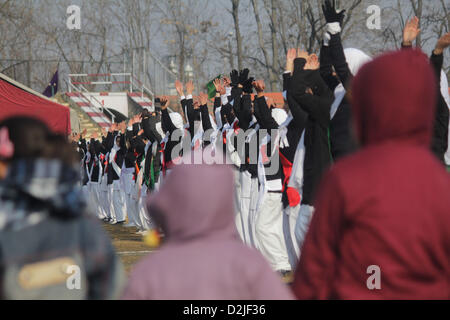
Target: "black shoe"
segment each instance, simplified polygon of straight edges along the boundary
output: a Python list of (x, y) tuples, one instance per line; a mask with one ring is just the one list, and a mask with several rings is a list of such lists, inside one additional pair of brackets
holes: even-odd
[(122, 225), (123, 224), (127, 221), (124, 220), (122, 221), (118, 221), (116, 224)]

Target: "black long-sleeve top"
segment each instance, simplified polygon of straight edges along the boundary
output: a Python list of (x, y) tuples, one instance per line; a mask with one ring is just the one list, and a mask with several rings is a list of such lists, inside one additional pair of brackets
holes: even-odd
[[(172, 150), (180, 143), (182, 143), (182, 136), (180, 132), (174, 132), (177, 130), (184, 130), (182, 129), (177, 129), (173, 123), (170, 117), (169, 113), (167, 109), (162, 109), (161, 122), (162, 128), (164, 132), (169, 132), (168, 140), (165, 144), (164, 153), (164, 161), (166, 165), (170, 165), (172, 161)], [(178, 139), (172, 139), (174, 134), (180, 135)], [(179, 156), (183, 155), (182, 154), (182, 149), (180, 145), (180, 152)]]
[[(444, 156), (448, 147), (448, 135), (449, 113), (448, 107), (441, 93), (440, 88), (440, 81), (441, 71), (443, 63), (443, 54), (437, 55), (433, 51), (430, 57), (430, 62), (433, 68), (437, 85), (436, 88), (436, 95), (437, 99), (435, 107), (435, 117), (434, 121), (432, 139), (430, 148), (433, 153), (437, 157), (439, 161), (445, 163)], [(401, 46), (404, 51), (413, 47), (410, 45), (406, 45), (402, 43)]]
[(443, 63), (443, 54), (437, 55), (433, 52), (430, 57), (430, 62), (434, 69), (437, 86), (436, 97), (437, 95), (437, 102), (435, 108), (435, 116), (433, 129), (432, 142), (431, 147), (432, 151), (440, 161), (445, 163), (444, 156), (447, 150), (448, 146), (448, 136), (449, 114), (449, 110), (444, 98), (440, 90), (440, 81), (441, 71)]
[[(351, 106), (346, 97), (344, 97), (339, 105), (333, 118), (330, 123), (330, 150), (334, 161), (336, 161), (342, 157), (351, 153), (357, 149), (357, 145), (355, 137), (352, 131), (352, 113)], [(324, 59), (327, 60), (327, 54), (330, 58), (338, 78), (346, 90), (350, 90), (350, 84), (353, 77), (347, 63), (341, 41), (340, 33), (332, 35), (329, 44), (329, 48), (324, 47)], [(327, 83), (329, 87), (334, 85), (334, 79), (329, 77)]]
[(212, 133), (212, 126), (209, 114), (209, 112), (207, 104), (200, 106), (200, 111), (202, 123), (203, 133), (204, 131), (203, 140), (203, 145), (206, 146), (210, 144), (210, 140), (209, 142), (211, 131)]
[[(290, 89), (288, 93), (300, 107), (308, 115), (305, 127), (305, 135), (304, 140), (305, 148), (304, 175), (303, 194), (302, 203), (312, 205), (315, 192), (324, 171), (331, 163), (328, 144), (328, 127), (330, 123), (330, 108), (333, 101), (333, 94), (320, 76), (320, 70), (304, 70), (304, 59), (296, 59), (294, 62), (294, 72), (290, 84)], [(313, 95), (306, 93), (306, 88), (312, 89)]]
[[(115, 161), (119, 168), (123, 168), (122, 167), (127, 150), (125, 144), (125, 138), (123, 134), (121, 134), (120, 137), (120, 149), (117, 151)], [(114, 169), (111, 162), (108, 162), (107, 175), (107, 183), (108, 185), (114, 183), (112, 182), (120, 179), (120, 178)], [(111, 134), (110, 139), (108, 142), (111, 147), (112, 148), (108, 148), (110, 153), (113, 146), (113, 145), (118, 134), (117, 130), (115, 132)], [(112, 145), (111, 143), (110, 141), (112, 141)]]
[(91, 155), (91, 157), (89, 163), (88, 162), (86, 168), (89, 172), (93, 172), (91, 174), (91, 182), (98, 182), (99, 180), (100, 167), (99, 166), (99, 158), (100, 154), (101, 144), (98, 140), (91, 138), (89, 146), (89, 151)]

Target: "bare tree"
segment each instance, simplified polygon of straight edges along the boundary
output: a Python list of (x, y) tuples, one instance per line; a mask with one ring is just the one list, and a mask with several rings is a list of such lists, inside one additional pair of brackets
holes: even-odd
[(242, 39), (240, 31), (239, 16), (239, 8), (240, 0), (231, 0), (232, 6), (232, 11), (231, 11), (234, 23), (235, 34), (236, 40), (237, 51), (238, 69), (241, 70), (242, 68)]

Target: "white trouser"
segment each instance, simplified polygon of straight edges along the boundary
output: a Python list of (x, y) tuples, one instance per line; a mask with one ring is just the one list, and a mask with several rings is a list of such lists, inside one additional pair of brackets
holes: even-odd
[(298, 205), (294, 207), (289, 206), (284, 209), (283, 214), (283, 228), (286, 245), (287, 250), (290, 263), (293, 271), (296, 267), (298, 262), (299, 252), (299, 248), (297, 240), (295, 234), (295, 228), (300, 206)]
[(111, 218), (116, 221), (119, 222), (125, 221), (124, 206), (124, 204), (119, 180), (114, 180), (112, 184), (110, 186), (109, 184), (110, 190), (111, 199), (110, 206), (111, 214)]
[(143, 230), (149, 230), (154, 228), (154, 225), (150, 217), (147, 212), (146, 207), (147, 192), (147, 188), (144, 184), (141, 189), (141, 193), (138, 202), (138, 209), (140, 225)]
[(101, 219), (105, 218), (105, 217), (102, 212), (100, 204), (99, 191), (99, 183), (97, 182), (92, 182), (92, 181), (88, 183), (89, 189), (89, 199), (90, 205), (92, 209), (92, 213), (94, 213), (97, 217)]
[(250, 243), (254, 248), (258, 248), (256, 233), (255, 229), (256, 231), (257, 209), (256, 211), (258, 201), (259, 191), (259, 185), (258, 178), (256, 177), (251, 179), (250, 199), (249, 218), (248, 216), (249, 232)]
[(314, 211), (314, 207), (313, 207), (309, 205), (301, 205), (298, 213), (298, 217), (295, 226), (295, 235), (299, 249), (299, 259), (301, 255), (301, 249), (305, 239), (310, 223)]
[(250, 230), (249, 219), (250, 213), (251, 191), (251, 187), (252, 181), (250, 173), (247, 171), (240, 171), (240, 191), (241, 189), (240, 198), (240, 214), (242, 230), (244, 241), (246, 244), (251, 245), (250, 234)]
[(240, 173), (238, 169), (234, 169), (233, 171), (234, 175), (235, 191), (235, 222), (237, 230), (243, 242), (244, 241), (245, 241), (243, 230), (242, 221), (240, 210), (241, 202), (241, 192), (240, 177)]
[(107, 218), (111, 218), (110, 205), (110, 196), (109, 189), (107, 183), (107, 176), (106, 174), (102, 177), (100, 185), (99, 186), (99, 193), (100, 207), (103, 215)]
[(283, 233), (283, 217), (282, 194), (280, 193), (267, 192), (264, 196), (262, 204), (257, 215), (256, 224), (256, 235), (258, 243), (258, 248), (274, 270), (277, 271), (285, 270), (286, 271), (291, 270)]
[(123, 193), (125, 198), (126, 212), (128, 219), (128, 224), (133, 225), (139, 227), (138, 215), (137, 210), (137, 204), (136, 197), (133, 193), (135, 192), (135, 187), (133, 177), (133, 172), (126, 172), (122, 171), (123, 187)]

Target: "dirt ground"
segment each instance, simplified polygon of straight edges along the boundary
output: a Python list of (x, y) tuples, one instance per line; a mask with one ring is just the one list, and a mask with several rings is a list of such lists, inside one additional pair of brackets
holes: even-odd
[(103, 226), (110, 236), (115, 247), (117, 253), (120, 257), (128, 275), (132, 268), (140, 259), (151, 253), (152, 249), (147, 246), (143, 241), (143, 236), (136, 234), (137, 229), (133, 227), (125, 227), (122, 225), (111, 225), (107, 223), (103, 223)]
[[(117, 253), (120, 257), (127, 273), (129, 274), (133, 266), (139, 262), (142, 258), (151, 253), (152, 249), (144, 243), (142, 235), (136, 234), (137, 229), (133, 227), (125, 227), (122, 225), (111, 225), (107, 223), (103, 223), (103, 226), (110, 236)], [(293, 279), (293, 274), (289, 274), (282, 278), (282, 281), (287, 284), (291, 283)]]

